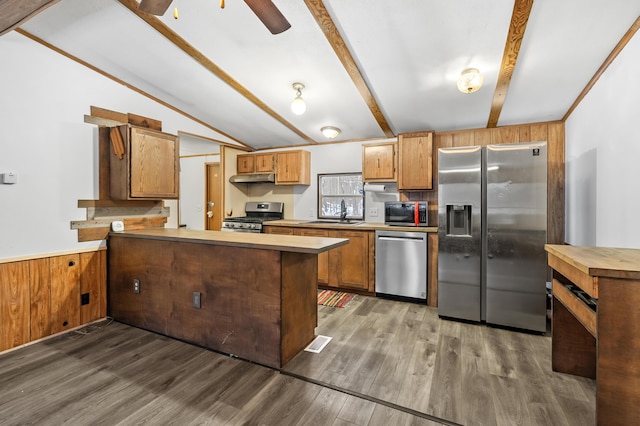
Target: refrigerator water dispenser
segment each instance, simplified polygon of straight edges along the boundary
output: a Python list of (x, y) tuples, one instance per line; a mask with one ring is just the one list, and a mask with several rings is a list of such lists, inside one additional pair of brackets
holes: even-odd
[(446, 204), (446, 232), (447, 236), (456, 236), (471, 237), (471, 227), (472, 205), (460, 205)]

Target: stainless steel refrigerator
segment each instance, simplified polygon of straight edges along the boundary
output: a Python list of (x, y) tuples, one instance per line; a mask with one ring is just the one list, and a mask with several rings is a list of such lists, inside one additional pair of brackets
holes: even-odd
[(438, 222), (439, 226), (438, 261), (438, 312), (440, 316), (488, 323), (542, 332), (546, 332), (546, 291), (547, 265), (545, 252), (547, 213), (547, 142), (526, 143), (452, 148), (441, 148), (438, 152)]

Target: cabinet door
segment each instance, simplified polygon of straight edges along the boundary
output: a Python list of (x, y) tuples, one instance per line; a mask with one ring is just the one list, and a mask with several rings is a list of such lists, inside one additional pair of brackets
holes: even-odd
[(300, 151), (292, 151), (280, 152), (276, 154), (276, 184), (281, 184), (290, 185), (297, 184), (310, 185), (310, 153), (307, 151), (298, 150)]
[(255, 168), (255, 155), (237, 155), (237, 173), (241, 174), (244, 173), (253, 173)]
[(271, 154), (257, 154), (252, 157), (254, 157), (255, 173), (273, 173), (275, 164), (275, 158), (274, 154), (270, 153)]
[(44, 258), (40, 259), (34, 259), (29, 261), (29, 279), (30, 303), (31, 341), (36, 340), (51, 335), (51, 267), (49, 258)]
[(173, 135), (141, 128), (131, 128), (131, 134), (129, 146), (130, 170), (130, 198), (177, 199), (179, 195), (179, 153), (178, 138)]
[(404, 134), (399, 135), (398, 144), (398, 190), (429, 190), (433, 188), (432, 176), (433, 154), (433, 132), (426, 133)]
[[(329, 284), (329, 252), (323, 252), (318, 255), (318, 284), (327, 285)], [(321, 237), (325, 238), (329, 236), (329, 231), (325, 229), (297, 229), (294, 231), (294, 235), (317, 237)]]
[(396, 181), (395, 152), (396, 148), (396, 143), (386, 143), (382, 144), (377, 144), (363, 145), (363, 181), (378, 181), (391, 182)]
[(335, 282), (339, 288), (352, 288), (371, 291), (370, 284), (369, 261), (370, 263), (370, 240), (369, 236), (370, 232), (364, 231), (330, 231), (328, 236), (338, 238), (349, 238), (349, 244), (340, 247), (329, 251), (330, 282)]

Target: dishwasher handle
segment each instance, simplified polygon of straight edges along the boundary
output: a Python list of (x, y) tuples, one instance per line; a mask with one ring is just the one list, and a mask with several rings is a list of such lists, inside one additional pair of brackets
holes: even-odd
[(378, 236), (379, 241), (380, 240), (391, 241), (405, 241), (409, 240), (418, 241), (425, 241), (425, 238), (421, 237), (394, 237), (382, 236)]

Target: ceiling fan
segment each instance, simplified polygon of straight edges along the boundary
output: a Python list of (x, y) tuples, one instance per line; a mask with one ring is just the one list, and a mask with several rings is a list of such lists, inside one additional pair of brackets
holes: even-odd
[[(273, 34), (278, 34), (290, 28), (290, 24), (271, 0), (244, 0), (245, 2), (269, 30)], [(171, 4), (172, 0), (141, 0), (138, 7), (141, 11), (159, 16), (163, 15)], [(220, 0), (220, 7), (224, 8), (225, 0)]]

